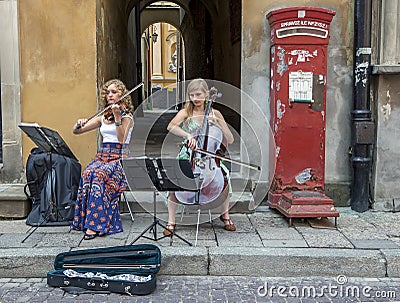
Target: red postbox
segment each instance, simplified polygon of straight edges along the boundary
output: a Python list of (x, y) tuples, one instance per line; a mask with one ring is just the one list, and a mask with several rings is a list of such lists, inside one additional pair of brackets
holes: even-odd
[(271, 127), (274, 135), (276, 164), (273, 183), (268, 194), (268, 203), (271, 208), (275, 208), (290, 219), (290, 226), (293, 218), (335, 217), (335, 223), (339, 214), (334, 207), (332, 199), (325, 195), (324, 188), (326, 108), (327, 61), (330, 23), (335, 13), (331, 10), (313, 7), (291, 7), (272, 11), (266, 17), (270, 25), (271, 33), (271, 43), (270, 62), (271, 70), (270, 95)]

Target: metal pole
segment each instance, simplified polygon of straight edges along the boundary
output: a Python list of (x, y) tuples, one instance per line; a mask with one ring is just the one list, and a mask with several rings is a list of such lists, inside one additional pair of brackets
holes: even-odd
[[(137, 80), (139, 84), (143, 81), (142, 68), (142, 63), (141, 59), (142, 55), (141, 50), (141, 41), (140, 10), (140, 3), (138, 3), (135, 7), (135, 17), (136, 39), (136, 58)], [(143, 95), (143, 91), (142, 88), (137, 91), (138, 96), (137, 100), (137, 104), (135, 104), (135, 108), (142, 103), (143, 98), (142, 93)]]
[(374, 143), (373, 130), (374, 126), (371, 118), (370, 101), (370, 84), (371, 62), (371, 40), (372, 0), (355, 0), (354, 15), (354, 84), (353, 91), (354, 109), (352, 112), (352, 151), (353, 181), (351, 191), (351, 208), (358, 212), (363, 212), (368, 210), (369, 206), (369, 191), (371, 164), (372, 159), (370, 146)]

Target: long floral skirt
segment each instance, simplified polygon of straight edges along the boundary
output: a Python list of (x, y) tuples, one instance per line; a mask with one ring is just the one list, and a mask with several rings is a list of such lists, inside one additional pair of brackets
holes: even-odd
[(120, 194), (127, 188), (127, 183), (120, 160), (123, 157), (130, 154), (126, 145), (111, 143), (103, 143), (102, 147), (98, 152), (95, 157), (88, 165), (83, 172), (80, 181), (77, 198), (75, 205), (74, 216), (71, 228), (84, 231), (88, 229), (106, 234), (113, 234), (123, 231), (118, 202)]

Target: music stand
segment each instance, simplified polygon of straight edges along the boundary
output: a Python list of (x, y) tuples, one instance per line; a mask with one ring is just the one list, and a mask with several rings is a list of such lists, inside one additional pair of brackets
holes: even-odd
[[(196, 191), (199, 195), (197, 180), (193, 174), (189, 160), (182, 160), (174, 158), (157, 159), (155, 158), (139, 157), (137, 158), (126, 158), (122, 159), (122, 165), (131, 190), (142, 191), (153, 191), (153, 222), (142, 231), (140, 235), (135, 238), (130, 244), (131, 245), (137, 241), (140, 237), (156, 241), (169, 236), (165, 236), (157, 237), (157, 224), (167, 230), (169, 229), (162, 224), (156, 215), (156, 191)], [(191, 246), (192, 244), (174, 232), (172, 234)], [(144, 235), (149, 230), (153, 230), (153, 237), (151, 238)]]
[(78, 160), (69, 148), (58, 132), (45, 127), (42, 127), (36, 123), (21, 123), (17, 126), (26, 133), (25, 134), (42, 150), (46, 152), (49, 156), (50, 168), (50, 199), (48, 208), (43, 219), (27, 237), (23, 239), (22, 243), (31, 235), (35, 232), (38, 227), (39, 227), (49, 218), (53, 221), (57, 221), (58, 214), (57, 210), (54, 192), (53, 185), (53, 180), (52, 171), (53, 167), (52, 158), (52, 153), (59, 154), (59, 155), (68, 157), (78, 161)]
[(22, 129), (31, 140), (41, 149), (49, 153), (54, 153), (71, 158), (77, 161), (79, 160), (75, 156), (62, 138), (57, 131), (44, 127), (42, 127), (36, 123), (20, 123), (18, 126)]

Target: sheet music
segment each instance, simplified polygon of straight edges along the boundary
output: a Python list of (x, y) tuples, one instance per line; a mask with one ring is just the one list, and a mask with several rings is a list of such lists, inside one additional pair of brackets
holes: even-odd
[(54, 153), (72, 158), (78, 161), (74, 154), (72, 152), (57, 131), (41, 126), (37, 123), (32, 123), (22, 122), (18, 124), (18, 125), (33, 142), (42, 150), (48, 152)]
[(129, 185), (133, 191), (138, 190), (154, 190), (154, 188), (160, 191), (198, 191), (198, 180), (194, 177), (189, 160), (181, 160), (174, 158), (148, 158), (146, 155), (141, 157), (125, 158), (122, 159), (122, 165)]

